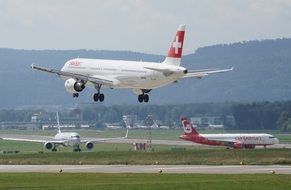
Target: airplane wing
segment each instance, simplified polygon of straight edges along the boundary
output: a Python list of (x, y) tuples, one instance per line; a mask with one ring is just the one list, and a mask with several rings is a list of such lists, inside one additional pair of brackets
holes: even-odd
[(115, 140), (119, 140), (126, 139), (125, 137), (121, 137), (117, 138), (102, 138), (98, 139), (100, 138), (95, 139), (91, 139), (81, 140), (81, 143), (85, 143), (90, 142), (94, 143), (103, 142)]
[(81, 140), (81, 144), (82, 143), (93, 142), (91, 143), (104, 142), (114, 140), (120, 140), (127, 139), (128, 135), (128, 128), (124, 137), (119, 137), (109, 138), (105, 138), (91, 139)]
[(59, 76), (71, 77), (75, 79), (81, 80), (86, 82), (88, 81), (94, 84), (102, 84), (110, 86), (112, 86), (117, 82), (112, 79), (95, 75), (93, 76), (86, 75), (74, 73), (72, 72), (66, 72), (59, 70), (47, 68), (39, 66), (32, 64), (31, 67), (33, 69), (49, 73), (55, 74)]
[(7, 138), (9, 137), (5, 138), (7, 137), (3, 137), (1, 138), (0, 139), (1, 140), (13, 141), (26, 142), (31, 142), (40, 143), (44, 143), (49, 142), (55, 144), (64, 144), (65, 142), (61, 140), (51, 140), (39, 139), (35, 139), (19, 138), (9, 138), (11, 137)]
[(212, 69), (196, 70), (188, 70), (187, 74), (185, 74), (183, 78), (187, 78), (194, 77), (199, 78), (199, 79), (210, 74), (222, 73), (225, 72), (232, 71), (233, 69), (233, 67), (229, 68), (231, 69)]
[(44, 140), (36, 139), (31, 139), (17, 138), (10, 138), (2, 137), (1, 139), (0, 137), (1, 140), (14, 141), (29, 142), (44, 143), (48, 141)]

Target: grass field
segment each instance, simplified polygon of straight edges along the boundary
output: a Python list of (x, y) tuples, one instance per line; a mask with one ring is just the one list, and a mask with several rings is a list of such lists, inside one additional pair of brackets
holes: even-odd
[(254, 174), (244, 175), (233, 175), (197, 174), (91, 174), (63, 173), (59, 174), (41, 173), (0, 173), (0, 189), (42, 189), (51, 190), (60, 189), (65, 190), (84, 189), (88, 190), (92, 189), (105, 190), (121, 190), (119, 189), (133, 190), (137, 189), (144, 190), (173, 190), (171, 189), (180, 190), (192, 189), (201, 190), (209, 189), (224, 190), (234, 189), (239, 190), (274, 190), (272, 189), (281, 190), (286, 190), (291, 188), (291, 175)]
[[(124, 136), (126, 130), (124, 129), (106, 129), (102, 131), (92, 130), (72, 130), (78, 132), (81, 136), (88, 137), (104, 138), (111, 137), (119, 137)], [(291, 143), (291, 134), (282, 134), (278, 131), (237, 131), (215, 130), (209, 130), (207, 131), (200, 131), (203, 135), (203, 133), (207, 134), (212, 133), (267, 133), (272, 134), (278, 138), (279, 138), (280, 142), (289, 143), (287, 142)], [(183, 133), (183, 129), (172, 129), (168, 130), (162, 129), (155, 129), (151, 131), (152, 135), (152, 139), (175, 140), (177, 140), (179, 136)], [(55, 135), (57, 131), (52, 130), (48, 131), (36, 130), (0, 130), (0, 134), (15, 134), (34, 135), (53, 136)], [(132, 138), (145, 138), (147, 134), (147, 130), (145, 129), (130, 129), (129, 132), (129, 137)]]
[(185, 165), (239, 165), (242, 161), (246, 164), (252, 165), (256, 164), (260, 165), (281, 164), (291, 164), (291, 150), (287, 149), (269, 149), (265, 150), (261, 149), (247, 150), (227, 149), (194, 149), (190, 150), (168, 150), (151, 152), (119, 151), (109, 151), (87, 152), (78, 153), (70, 152), (59, 152), (55, 153), (49, 152), (19, 154), (2, 154), (0, 157), (0, 164), (81, 164), (136, 164), (157, 164), (174, 165), (182, 164)]
[[(91, 152), (73, 153), (71, 147), (60, 147), (58, 153), (53, 153), (43, 147), (43, 144), (25, 142), (5, 141), (0, 140), (0, 164), (7, 164), (11, 163), (16, 164), (78, 164), (81, 162), (85, 164), (153, 164), (157, 161), (161, 164), (211, 164), (215, 165), (228, 164), (239, 164), (242, 160), (247, 164), (291, 164), (291, 149), (269, 149), (265, 150), (261, 149), (249, 150), (227, 150), (223, 147), (215, 148), (210, 147), (182, 146), (153, 145), (153, 152), (137, 152), (133, 151), (133, 145), (129, 144), (117, 144), (97, 143)], [(79, 132), (85, 136), (103, 137), (122, 136), (123, 130), (106, 130), (103, 132), (80, 130)], [(172, 139), (177, 136), (178, 130), (153, 130), (152, 133), (154, 139)], [(146, 131), (142, 130), (134, 130), (130, 132), (130, 137), (135, 138), (145, 138)], [(20, 134), (54, 135), (55, 131), (24, 131)], [(288, 142), (291, 138), (291, 134), (276, 134)], [(21, 151), (17, 154), (1, 154), (1, 152), (13, 151)], [(4, 131), (8, 133), (14, 133), (13, 130)], [(84, 146), (82, 146), (82, 150), (86, 150)], [(19, 133), (23, 131), (15, 131)], [(0, 133), (3, 135), (3, 130)]]

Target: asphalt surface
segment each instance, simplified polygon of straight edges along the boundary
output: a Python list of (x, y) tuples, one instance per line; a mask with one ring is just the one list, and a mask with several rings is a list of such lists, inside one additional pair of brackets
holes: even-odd
[(21, 173), (34, 172), (57, 173), (115, 173), (190, 173), (213, 174), (252, 174), (261, 173), (270, 174), (274, 173), (279, 174), (291, 174), (291, 166), (274, 165), (262, 166), (248, 165), (242, 166), (238, 165), (218, 166), (196, 165), (0, 165), (0, 172), (3, 173)]
[[(126, 144), (141, 143), (146, 143), (147, 141), (147, 139), (134, 139), (130, 138), (126, 139), (116, 139), (108, 138), (106, 141), (106, 138), (85, 138), (87, 137), (81, 139), (86, 140), (95, 140), (100, 142), (101, 143), (122, 143)], [(180, 140), (152, 140), (152, 144), (164, 145), (181, 146), (193, 146), (206, 147), (210, 147), (210, 146), (193, 143), (188, 141)], [(0, 135), (0, 138), (6, 137), (13, 138), (29, 139), (40, 140), (52, 140), (52, 137), (43, 136), (31, 135), (17, 135), (7, 134), (3, 135), (4, 134)], [(266, 146), (269, 148), (291, 148), (291, 144), (277, 144), (275, 145)], [(258, 146), (255, 148), (263, 148), (262, 146)]]

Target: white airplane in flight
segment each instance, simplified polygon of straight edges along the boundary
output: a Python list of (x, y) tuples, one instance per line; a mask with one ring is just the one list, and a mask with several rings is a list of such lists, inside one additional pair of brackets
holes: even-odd
[(203, 134), (199, 134), (187, 118), (183, 118), (181, 119), (184, 130), (184, 134), (179, 137), (184, 140), (190, 141), (201, 144), (216, 146), (225, 146), (240, 149), (242, 148), (253, 149), (257, 146), (263, 146), (266, 148), (267, 145), (271, 145), (278, 144), (279, 140), (272, 135), (263, 133), (253, 134)]
[(103, 142), (118, 139), (126, 139), (128, 135), (128, 128), (124, 137), (108, 138), (100, 139), (102, 138), (87, 140), (81, 140), (81, 138), (79, 134), (75, 132), (61, 132), (60, 128), (59, 117), (58, 112), (57, 114), (58, 133), (51, 139), (49, 140), (40, 139), (22, 138), (14, 138), (4, 137), (0, 138), (0, 139), (4, 140), (15, 141), (27, 142), (44, 143), (44, 147), (47, 149), (52, 150), (50, 151), (55, 152), (57, 151), (56, 147), (62, 145), (60, 146), (69, 147), (67, 146), (73, 147), (73, 151), (76, 152), (81, 152), (80, 146), (83, 142), (84, 143), (87, 149), (90, 150), (94, 147), (94, 143), (99, 142)]
[(79, 92), (83, 91), (86, 86), (91, 86), (97, 90), (93, 97), (93, 101), (104, 101), (104, 94), (100, 92), (101, 87), (116, 88), (121, 88), (132, 89), (134, 93), (138, 94), (138, 102), (148, 102), (149, 98), (148, 93), (153, 89), (168, 85), (182, 79), (193, 77), (201, 78), (210, 74), (226, 72), (231, 70), (234, 68), (226, 69), (215, 69), (193, 70), (188, 70), (184, 67), (180, 66), (184, 41), (185, 25), (180, 25), (168, 52), (168, 55), (162, 63), (129, 61), (96, 59), (90, 59), (78, 58), (67, 61), (61, 70), (52, 69), (34, 65), (32, 64), (30, 68), (50, 73), (56, 74), (65, 80), (65, 89), (75, 97), (79, 97)]

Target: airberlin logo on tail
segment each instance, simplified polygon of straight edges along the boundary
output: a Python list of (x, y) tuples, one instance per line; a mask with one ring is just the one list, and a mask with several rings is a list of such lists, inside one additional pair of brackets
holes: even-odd
[(185, 134), (186, 132), (187, 134), (192, 132), (192, 127), (188, 120), (183, 120), (182, 122), (183, 124)]
[(184, 39), (184, 35), (185, 31), (177, 31), (176, 35), (171, 45), (171, 48), (169, 49), (168, 56), (169, 57), (181, 58), (182, 54), (183, 44)]

